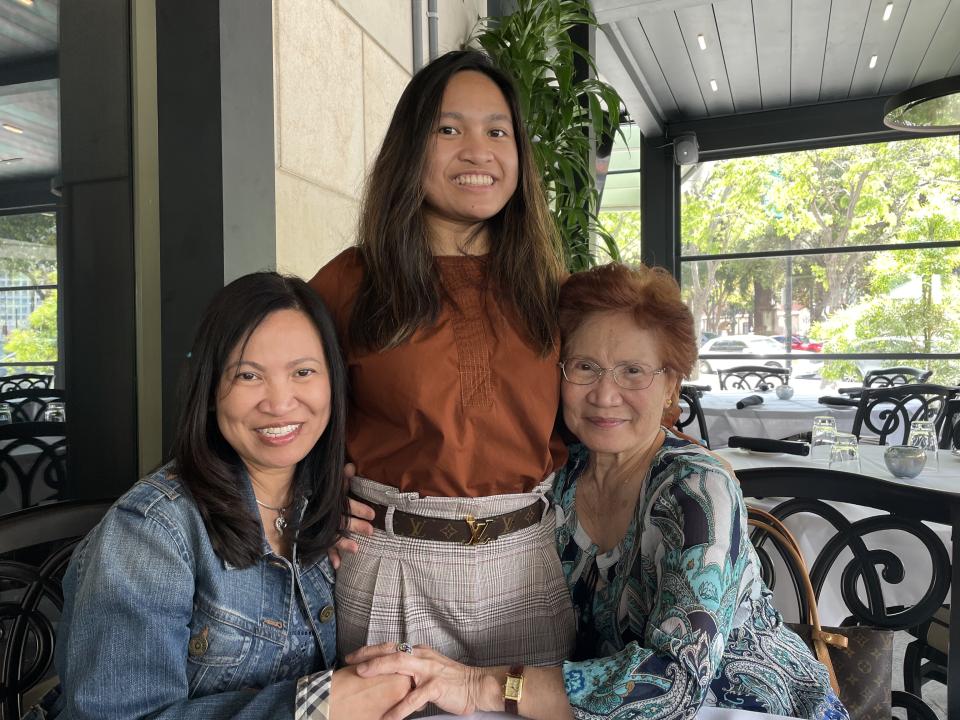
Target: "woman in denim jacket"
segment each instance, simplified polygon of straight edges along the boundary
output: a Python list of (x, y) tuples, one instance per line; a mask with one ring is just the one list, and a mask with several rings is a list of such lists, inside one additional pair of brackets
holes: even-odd
[[(343, 481), (345, 401), (345, 373), (333, 326), (321, 302), (303, 281), (268, 272), (239, 278), (219, 292), (206, 313), (191, 351), (172, 462), (130, 489), (77, 548), (64, 579), (65, 602), (55, 658), (62, 688), (51, 715), (72, 720), (115, 720), (139, 718), (327, 718), (333, 706), (336, 718), (378, 717), (411, 689), (407, 678), (396, 676), (379, 683), (359, 678), (350, 667), (334, 672), (336, 641), (332, 567), (325, 553), (337, 540), (347, 506)], [(43, 710), (35, 707), (32, 717), (43, 717)]]

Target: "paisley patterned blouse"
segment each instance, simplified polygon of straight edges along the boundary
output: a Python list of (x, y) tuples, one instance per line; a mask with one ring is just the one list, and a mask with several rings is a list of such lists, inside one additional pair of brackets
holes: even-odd
[(577, 656), (563, 665), (565, 684), (574, 718), (693, 718), (702, 704), (806, 718), (847, 720), (848, 714), (831, 688), (825, 667), (815, 660), (801, 639), (785, 626), (760, 576), (759, 563), (749, 539), (744, 502), (736, 480), (717, 457), (669, 433), (655, 456), (626, 535), (617, 547), (602, 555), (577, 520), (576, 483), (587, 464), (589, 452), (584, 446), (572, 446), (569, 462), (557, 477), (557, 544), (578, 617)]

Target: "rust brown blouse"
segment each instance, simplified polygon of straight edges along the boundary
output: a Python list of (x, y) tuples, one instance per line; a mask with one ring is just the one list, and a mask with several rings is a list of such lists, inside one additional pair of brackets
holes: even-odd
[(326, 303), (334, 318), (347, 363), (351, 390), (346, 449), (359, 474), (384, 484), (430, 496), (484, 496), (529, 491), (566, 460), (566, 450), (554, 427), (558, 404), (560, 379), (557, 352), (543, 358), (525, 341), (499, 306), (495, 292), (488, 287), (486, 257), (436, 257), (442, 281), (453, 302), (444, 301), (437, 324), (419, 330), (401, 346), (380, 352), (358, 353), (349, 345), (347, 333), (352, 307), (364, 270), (356, 248), (346, 250), (321, 269), (309, 283)]

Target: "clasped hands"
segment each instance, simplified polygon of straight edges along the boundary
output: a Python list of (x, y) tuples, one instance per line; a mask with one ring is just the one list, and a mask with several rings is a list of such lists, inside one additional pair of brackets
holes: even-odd
[(426, 646), (415, 646), (410, 653), (397, 651), (398, 643), (385, 643), (363, 647), (344, 658), (362, 679), (403, 676), (410, 688), (401, 700), (383, 715), (383, 720), (401, 720), (430, 702), (450, 714), (463, 715), (479, 711), (503, 710), (502, 689), (488, 669), (470, 667), (452, 660)]

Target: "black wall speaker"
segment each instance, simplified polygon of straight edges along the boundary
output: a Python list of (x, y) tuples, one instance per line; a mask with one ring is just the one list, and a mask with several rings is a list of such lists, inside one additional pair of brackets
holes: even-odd
[(680, 135), (673, 139), (674, 155), (676, 165), (688, 165), (697, 163), (698, 159), (698, 143), (695, 133), (690, 132)]

